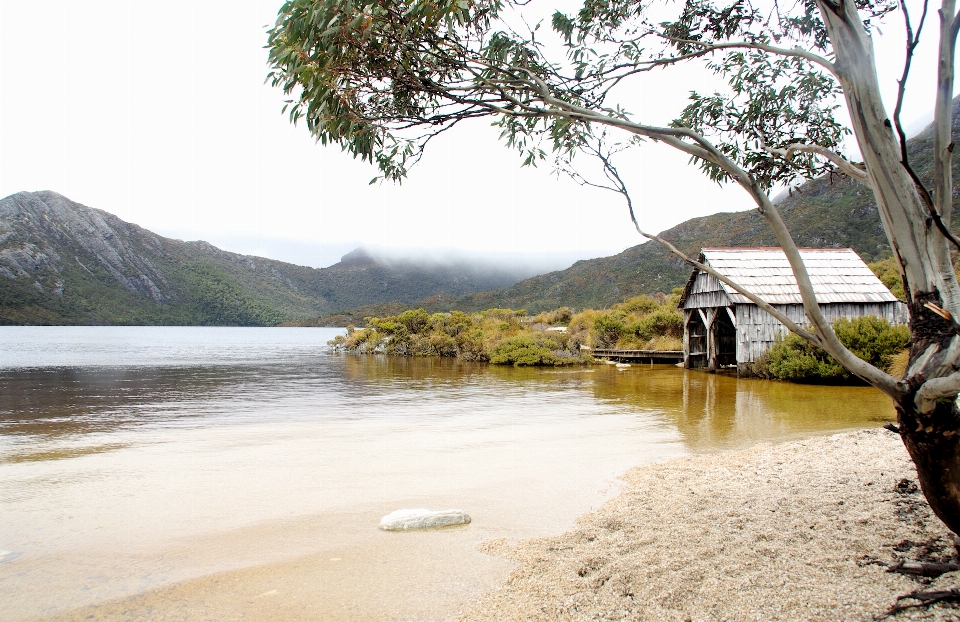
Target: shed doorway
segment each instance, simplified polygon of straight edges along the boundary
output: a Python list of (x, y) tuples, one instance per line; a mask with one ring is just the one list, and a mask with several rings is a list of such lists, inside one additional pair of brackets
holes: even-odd
[(713, 327), (717, 351), (716, 354), (716, 368), (722, 367), (736, 366), (737, 362), (736, 352), (737, 338), (736, 329), (730, 316), (732, 309), (728, 308), (722, 308), (717, 310), (717, 316), (714, 322)]
[(694, 311), (690, 316), (688, 320), (686, 333), (688, 340), (687, 348), (688, 354), (685, 359), (685, 367), (690, 368), (702, 368), (707, 366), (707, 329), (698, 312)]

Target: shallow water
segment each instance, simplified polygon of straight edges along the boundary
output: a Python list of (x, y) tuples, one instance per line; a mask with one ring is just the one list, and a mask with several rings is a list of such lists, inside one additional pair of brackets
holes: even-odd
[[(23, 620), (54, 615), (122, 619), (131, 612), (164, 610), (171, 619), (231, 619), (243, 614), (280, 619), (443, 619), (464, 601), (501, 580), (511, 564), (476, 553), (475, 543), (495, 537), (524, 538), (560, 532), (618, 490), (616, 476), (632, 466), (694, 452), (706, 452), (881, 424), (894, 416), (889, 400), (872, 388), (798, 386), (685, 371), (669, 366), (515, 369), (452, 361), (330, 354), (325, 345), (336, 329), (65, 327), (0, 327), (0, 620)], [(416, 534), (386, 534), (375, 529), (380, 516), (402, 507), (464, 508), (474, 519), (467, 528)]]

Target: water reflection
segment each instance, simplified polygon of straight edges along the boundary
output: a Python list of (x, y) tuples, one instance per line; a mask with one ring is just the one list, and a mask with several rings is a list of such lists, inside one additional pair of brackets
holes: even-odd
[(740, 446), (763, 440), (773, 441), (838, 430), (873, 426), (896, 419), (891, 400), (873, 387), (848, 387), (804, 385), (753, 379), (739, 379), (734, 376), (682, 370), (671, 367), (658, 366), (653, 368), (633, 368), (623, 373), (606, 367), (599, 369), (593, 387), (594, 395), (600, 399), (613, 401), (648, 412), (659, 413), (679, 431), (688, 447), (694, 451), (711, 451)]
[(693, 451), (714, 451), (747, 445), (759, 441), (775, 441), (840, 430), (875, 426), (896, 419), (890, 399), (874, 388), (808, 385), (740, 378), (732, 375), (683, 370), (674, 366), (635, 366), (622, 371), (606, 365), (583, 368), (518, 368), (468, 363), (447, 359), (427, 359), (348, 355), (343, 357), (344, 373), (359, 387), (377, 392), (385, 387), (402, 385), (414, 391), (455, 391), (469, 385), (484, 387), (494, 395), (508, 396), (530, 391), (545, 393), (572, 390), (587, 391), (595, 398), (613, 406), (618, 413), (626, 409), (654, 416), (680, 433), (685, 444)]
[(544, 369), (502, 367), (444, 359), (399, 358), (380, 356), (326, 355), (322, 359), (290, 360), (284, 364), (117, 368), (43, 368), (0, 371), (0, 435), (29, 442), (108, 432), (126, 427), (159, 424), (189, 425), (192, 419), (253, 416), (257, 404), (275, 406), (258, 410), (258, 417), (275, 417), (278, 403), (311, 396), (324, 401), (324, 410), (311, 416), (354, 418), (365, 404), (367, 415), (388, 416), (390, 409), (414, 400), (422, 403), (455, 400), (460, 407), (486, 408), (497, 399), (520, 398), (533, 392), (544, 398), (555, 392), (584, 391), (621, 412), (626, 409), (649, 414), (676, 428), (691, 451), (711, 451), (763, 440), (786, 439), (810, 433), (869, 426), (896, 418), (890, 400), (873, 388), (800, 385), (748, 379), (679, 369), (672, 366), (634, 367), (622, 372), (611, 367)]
[[(464, 551), (473, 552), (473, 539), (534, 537), (564, 530), (612, 491), (616, 476), (632, 466), (679, 455), (877, 424), (894, 416), (889, 400), (871, 388), (818, 387), (745, 380), (664, 366), (521, 369), (448, 360), (326, 354), (323, 344), (333, 334), (282, 329), (222, 330), (110, 328), (93, 331), (26, 331), (20, 350), (0, 330), (0, 507), (0, 547), (23, 555), (0, 565), (0, 618), (14, 620), (120, 596), (202, 574), (284, 559), (331, 547), (357, 546), (380, 553), (385, 545), (375, 527), (380, 516), (399, 507), (440, 506), (470, 508), (476, 521), (464, 532)], [(420, 577), (421, 587), (460, 572), (466, 558), (452, 556), (442, 568), (429, 558), (405, 560), (405, 575)], [(358, 560), (357, 577), (384, 577), (377, 554)], [(355, 603), (381, 588), (358, 580), (354, 592), (337, 595)], [(48, 366), (47, 350), (68, 352), (71, 365)], [(416, 618), (416, 590), (404, 588), (411, 600), (406, 618)], [(66, 334), (65, 344), (44, 347), (44, 334), (52, 341)], [(192, 338), (203, 342), (197, 352), (190, 349)]]

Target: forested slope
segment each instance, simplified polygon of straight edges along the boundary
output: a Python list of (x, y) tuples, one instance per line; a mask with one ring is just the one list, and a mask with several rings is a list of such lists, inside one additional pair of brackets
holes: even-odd
[(18, 193), (0, 200), (0, 324), (164, 324), (187, 325), (270, 325), (378, 302), (397, 301), (407, 304), (441, 292), (449, 297), (501, 287), (530, 275), (504, 269), (458, 263), (440, 265), (409, 260), (386, 262), (357, 249), (333, 267), (318, 269), (224, 251), (204, 242), (185, 242), (162, 237), (103, 211), (80, 205), (54, 192)]

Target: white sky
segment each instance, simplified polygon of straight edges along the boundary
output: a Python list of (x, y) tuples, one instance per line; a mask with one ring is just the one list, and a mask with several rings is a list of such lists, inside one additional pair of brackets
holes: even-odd
[[(377, 171), (332, 148), (317, 146), (304, 127), (293, 127), (281, 112), (283, 94), (263, 83), (267, 72), (264, 28), (273, 23), (281, 0), (229, 0), (26, 1), (0, 0), (0, 197), (24, 190), (53, 190), (161, 234), (182, 239), (204, 239), (225, 249), (321, 267), (360, 244), (392, 248), (452, 249), (488, 253), (562, 253), (571, 260), (613, 254), (643, 241), (632, 229), (622, 199), (612, 193), (580, 187), (550, 174), (549, 167), (521, 170), (519, 156), (497, 143), (498, 130), (480, 122), (438, 138), (404, 184), (367, 185)], [(717, 188), (669, 147), (652, 145), (637, 152), (624, 168), (644, 227), (657, 232), (696, 216), (751, 208), (746, 195), (735, 187)], [(709, 80), (692, 71), (667, 71), (645, 76), (625, 103), (644, 122), (664, 123), (679, 113), (689, 90), (709, 88)], [(933, 104), (935, 13), (915, 62), (904, 119), (914, 129), (920, 129)], [(903, 55), (901, 16), (896, 13), (876, 41), (881, 76), (891, 112)], [(555, 7), (572, 13), (575, 2), (533, 2), (548, 13)]]

